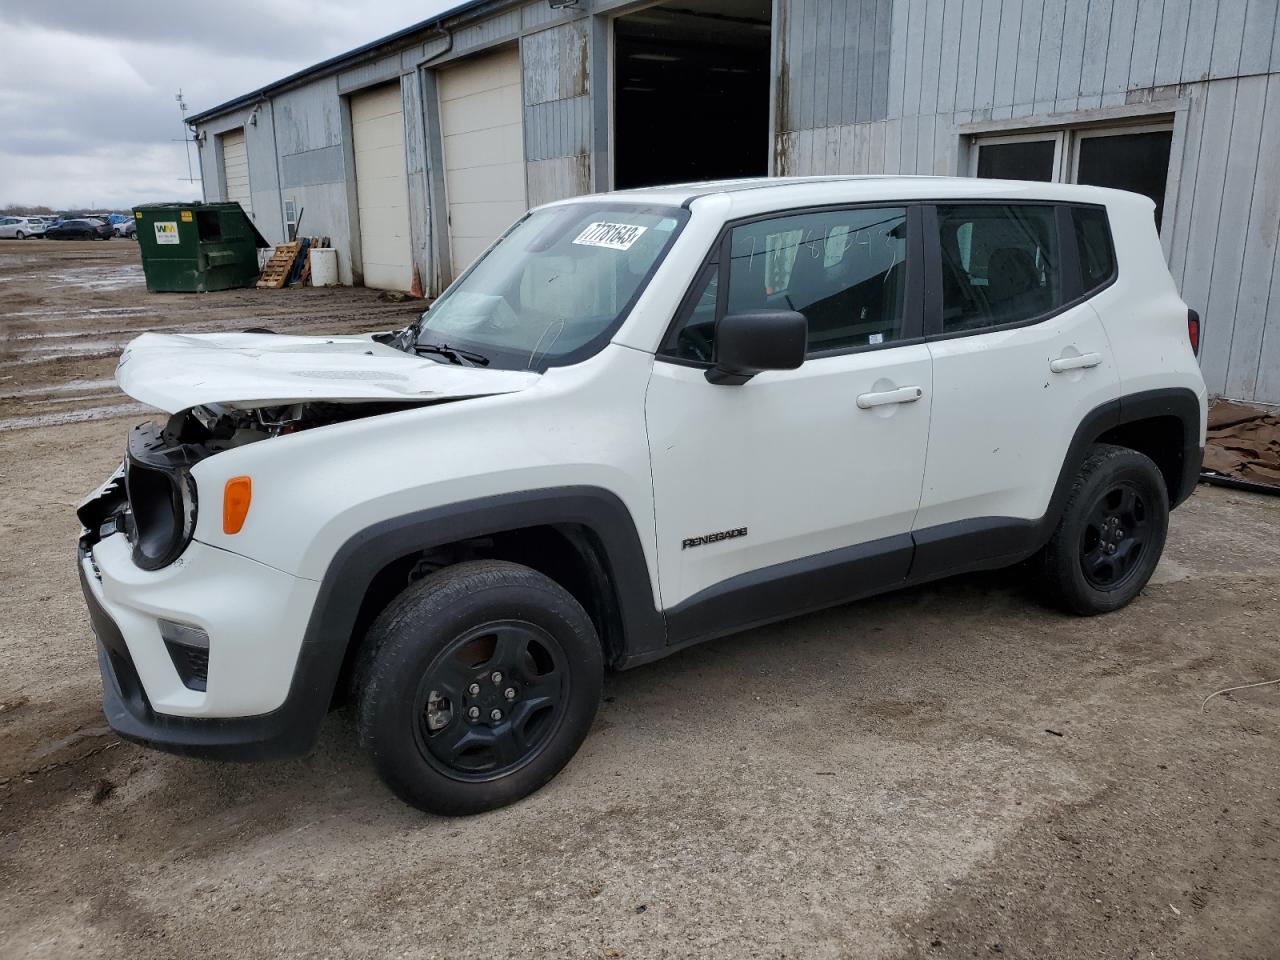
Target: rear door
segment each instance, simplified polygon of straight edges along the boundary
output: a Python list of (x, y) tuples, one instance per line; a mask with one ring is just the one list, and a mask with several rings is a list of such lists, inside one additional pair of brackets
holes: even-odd
[[(692, 289), (655, 364), (645, 403), (655, 495), (661, 592), (673, 643), (880, 590), (905, 578), (911, 555), (909, 531), (919, 502), (932, 394), (929, 350), (922, 340), (919, 255), (909, 256), (919, 228), (918, 210), (903, 205), (814, 211), (753, 220), (732, 226)], [(714, 385), (704, 377), (715, 351), (715, 322), (729, 312), (778, 308), (798, 310), (809, 320), (809, 356), (798, 370), (763, 372), (740, 386)]]
[[(1076, 429), (1090, 411), (1119, 396), (1119, 380), (1101, 320), (1083, 295), (1069, 207), (1045, 203), (966, 203), (939, 205), (926, 216), (931, 275), (929, 349), (933, 361), (934, 399), (928, 456), (920, 509), (915, 522), (918, 551), (913, 576), (925, 577), (1019, 552), (1038, 536), (1031, 522), (1044, 516)], [(947, 546), (968, 535), (971, 550), (958, 554)]]

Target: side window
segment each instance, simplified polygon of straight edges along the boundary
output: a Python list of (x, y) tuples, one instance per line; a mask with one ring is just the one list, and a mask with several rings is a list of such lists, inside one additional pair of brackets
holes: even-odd
[(685, 311), (673, 332), (665, 353), (684, 359), (710, 363), (713, 358), (713, 346), (719, 283), (719, 264), (712, 264), (704, 268), (696, 280), (691, 297), (685, 303)]
[[(905, 207), (859, 208), (789, 216), (746, 224), (731, 230), (726, 312), (791, 308), (803, 314), (808, 322), (809, 354), (890, 343), (903, 338), (907, 241), (907, 219)], [(710, 362), (714, 353), (714, 331), (719, 283), (719, 271), (712, 265), (695, 281), (694, 295), (671, 334), (664, 352), (682, 359)]]
[(797, 215), (747, 224), (733, 229), (730, 241), (730, 261), (726, 313), (766, 309), (791, 309), (802, 313), (808, 321), (809, 354), (889, 343), (903, 338), (903, 313), (907, 251), (907, 221), (905, 208), (860, 208)]
[(945, 333), (972, 331), (1030, 319), (1053, 310), (1064, 302), (1055, 209), (1052, 205), (984, 204), (980, 205), (939, 205), (937, 209), (941, 248), (943, 327)]
[(1086, 294), (1091, 293), (1110, 280), (1115, 268), (1114, 251), (1105, 209), (1094, 207), (1073, 207), (1072, 214), (1084, 290)]

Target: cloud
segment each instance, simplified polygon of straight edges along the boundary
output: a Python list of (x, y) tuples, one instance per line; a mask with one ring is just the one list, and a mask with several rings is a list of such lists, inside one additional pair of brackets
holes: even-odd
[(368, 5), (330, 0), (224, 0), (212, 5), (173, 4), (171, 0), (134, 0), (128, 4), (85, 0), (0, 4), (0, 34), (6, 38), (0, 73), (0, 201), (64, 207), (124, 207), (147, 200), (192, 198), (201, 190), (186, 183), (185, 132), (174, 96), (179, 87), (194, 113), (458, 5), (448, 0), (390, 0)]

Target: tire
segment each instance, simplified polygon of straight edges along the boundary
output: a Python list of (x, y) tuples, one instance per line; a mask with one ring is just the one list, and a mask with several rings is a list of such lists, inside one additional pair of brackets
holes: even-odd
[(1128, 448), (1099, 444), (1091, 448), (1076, 479), (1058, 525), (1042, 555), (1040, 580), (1043, 596), (1049, 603), (1071, 613), (1087, 616), (1110, 612), (1124, 607), (1142, 591), (1157, 566), (1167, 537), (1169, 499), (1163, 476), (1150, 457)]
[(513, 803), (545, 785), (570, 761), (589, 732), (602, 696), (603, 652), (590, 618), (573, 597), (557, 583), (530, 568), (504, 561), (471, 561), (446, 568), (411, 585), (384, 610), (371, 627), (356, 667), (356, 716), (359, 738), (385, 784), (406, 802), (425, 811), (445, 815), (471, 815)]
[(26, 234), (19, 230), (16, 234), (16, 240), (22, 240), (26, 239)]

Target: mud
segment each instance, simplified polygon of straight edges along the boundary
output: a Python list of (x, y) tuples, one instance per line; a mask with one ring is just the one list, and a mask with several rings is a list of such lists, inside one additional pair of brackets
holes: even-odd
[(136, 242), (118, 239), (109, 241), (0, 241), (0, 432), (132, 414), (139, 410), (115, 389), (112, 374), (118, 353), (129, 340), (143, 331), (233, 331), (264, 326), (282, 333), (324, 332), (336, 334), (401, 327), (423, 309), (421, 302), (385, 302), (376, 291), (345, 288), (291, 288), (275, 291), (239, 290), (200, 294), (147, 294)]

